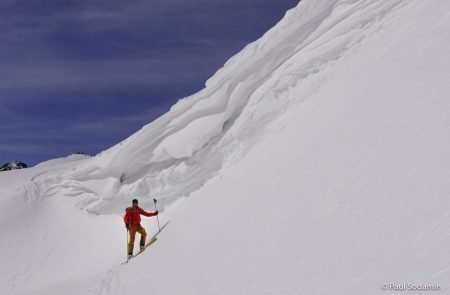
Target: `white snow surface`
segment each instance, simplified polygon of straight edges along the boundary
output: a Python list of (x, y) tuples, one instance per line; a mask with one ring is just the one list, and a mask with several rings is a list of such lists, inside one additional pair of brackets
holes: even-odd
[[(450, 0), (303, 0), (267, 33), (233, 57), (209, 80), (202, 91), (179, 101), (170, 111), (121, 143), (92, 158), (77, 156), (49, 161), (32, 168), (0, 173), (0, 294), (12, 295), (101, 294), (296, 294), (394, 294), (400, 291), (383, 290), (384, 284), (426, 284), (441, 287), (432, 294), (446, 294), (450, 288), (450, 103)], [(159, 200), (161, 225), (171, 221), (148, 251), (125, 265), (126, 233), (122, 219), (123, 211), (136, 196), (145, 210), (153, 211), (153, 197)], [(143, 223), (150, 235), (158, 229), (156, 218), (144, 218)]]

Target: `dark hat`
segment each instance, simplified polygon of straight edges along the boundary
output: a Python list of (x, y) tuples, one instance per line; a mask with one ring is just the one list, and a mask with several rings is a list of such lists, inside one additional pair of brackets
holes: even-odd
[(138, 204), (138, 200), (137, 199), (133, 199), (132, 203), (134, 204)]

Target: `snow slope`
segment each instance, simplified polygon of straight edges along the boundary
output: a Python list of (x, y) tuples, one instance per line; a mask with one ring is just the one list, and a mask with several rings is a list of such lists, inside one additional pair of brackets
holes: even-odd
[[(0, 251), (13, 254), (0, 258), (0, 294), (129, 294), (147, 292), (160, 294), (391, 294), (382, 289), (384, 284), (438, 284), (446, 292), (450, 286), (450, 260), (447, 249), (450, 242), (450, 181), (450, 100), (450, 2), (443, 0), (428, 1), (408, 0), (350, 0), (320, 1), (304, 0), (275, 27), (232, 59), (208, 81), (204, 90), (179, 102), (171, 111), (120, 144), (93, 158), (55, 169), (53, 174), (43, 174), (39, 167), (0, 175), (3, 199), (23, 202), (16, 196), (27, 196), (27, 206), (15, 205), (16, 212), (25, 216), (12, 224), (1, 220)], [(162, 222), (171, 221), (151, 249), (129, 264), (122, 266), (126, 241), (120, 214), (133, 196), (139, 196), (145, 209), (152, 209), (152, 197), (158, 197), (165, 209), (161, 216)], [(145, 219), (145, 226), (153, 233), (157, 228), (155, 219)], [(1, 200), (1, 212), (14, 212), (8, 202)]]

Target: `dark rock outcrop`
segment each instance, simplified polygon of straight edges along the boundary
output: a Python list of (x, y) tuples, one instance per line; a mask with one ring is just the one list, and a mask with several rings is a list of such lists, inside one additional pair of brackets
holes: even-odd
[(11, 170), (20, 169), (28, 168), (28, 165), (22, 162), (16, 161), (12, 161), (12, 162), (5, 164), (1, 167), (0, 166), (0, 171), (7, 171)]

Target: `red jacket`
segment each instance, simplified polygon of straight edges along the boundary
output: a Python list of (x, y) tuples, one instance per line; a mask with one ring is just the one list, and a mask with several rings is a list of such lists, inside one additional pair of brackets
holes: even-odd
[(136, 227), (140, 225), (141, 218), (140, 216), (141, 214), (148, 217), (155, 216), (157, 215), (154, 213), (149, 213), (145, 211), (139, 207), (135, 208), (136, 207), (128, 207), (126, 210), (126, 215), (125, 213), (124, 220), (125, 224), (127, 224), (131, 227)]

